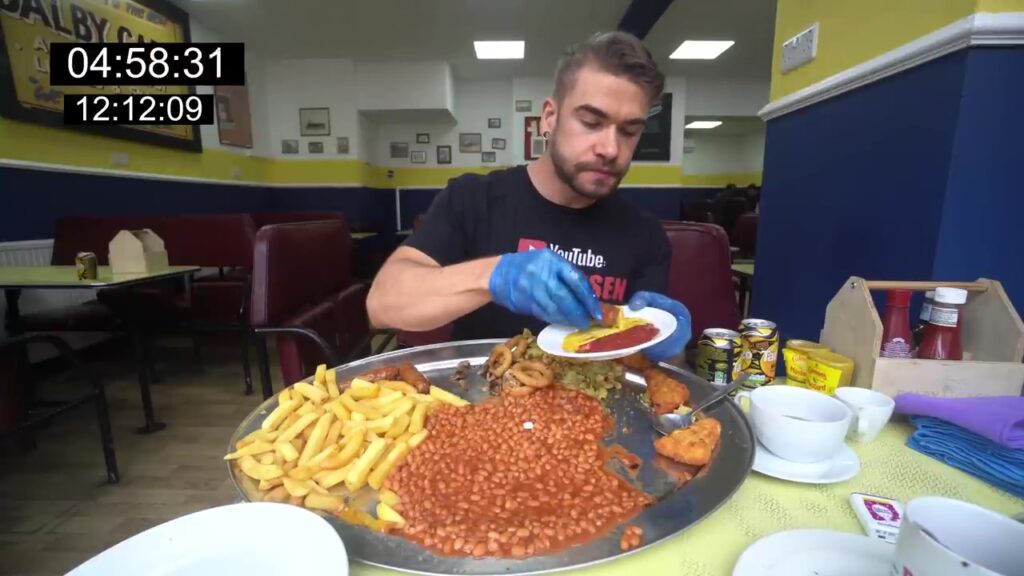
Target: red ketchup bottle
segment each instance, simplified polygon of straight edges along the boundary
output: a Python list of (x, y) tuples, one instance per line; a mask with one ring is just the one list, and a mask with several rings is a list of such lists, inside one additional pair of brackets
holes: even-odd
[(910, 358), (913, 345), (913, 336), (910, 329), (909, 316), (909, 306), (912, 293), (908, 290), (890, 290), (887, 295), (887, 302), (885, 312), (882, 321), (883, 326), (882, 343), (880, 356), (888, 358)]
[(962, 353), (960, 320), (959, 316), (962, 305), (966, 303), (967, 291), (962, 289), (941, 287), (935, 290), (935, 300), (932, 309), (930, 322), (921, 343), (918, 353), (918, 357), (924, 359), (949, 360), (962, 360)]

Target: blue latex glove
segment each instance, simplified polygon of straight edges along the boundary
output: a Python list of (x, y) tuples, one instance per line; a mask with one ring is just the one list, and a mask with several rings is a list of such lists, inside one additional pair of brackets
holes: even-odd
[(677, 323), (675, 331), (667, 338), (658, 343), (643, 350), (644, 354), (652, 360), (658, 361), (673, 357), (681, 353), (691, 338), (691, 316), (688, 310), (682, 303), (655, 292), (639, 291), (633, 295), (628, 304), (629, 308), (635, 311), (649, 306), (663, 310), (675, 316)]
[(600, 304), (584, 274), (575, 266), (549, 249), (504, 254), (489, 278), (489, 290), (494, 302), (518, 314), (530, 315), (552, 324), (570, 325), (583, 330), (590, 326), (592, 319), (601, 320)]

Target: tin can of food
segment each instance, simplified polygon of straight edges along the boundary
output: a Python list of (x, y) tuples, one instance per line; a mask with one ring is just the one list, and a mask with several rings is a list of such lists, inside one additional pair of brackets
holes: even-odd
[(715, 328), (709, 328), (704, 331), (698, 343), (697, 374), (709, 382), (720, 384), (731, 383), (738, 374), (737, 367), (737, 361), (740, 350), (740, 334), (734, 330)]
[(779, 337), (776, 323), (767, 320), (757, 319), (744, 319), (740, 325), (741, 348), (739, 367), (739, 371), (750, 374), (748, 381), (750, 387), (757, 387), (771, 383), (775, 377), (779, 346)]
[(78, 280), (92, 280), (97, 279), (97, 258), (95, 254), (91, 252), (78, 252), (75, 257), (76, 272)]

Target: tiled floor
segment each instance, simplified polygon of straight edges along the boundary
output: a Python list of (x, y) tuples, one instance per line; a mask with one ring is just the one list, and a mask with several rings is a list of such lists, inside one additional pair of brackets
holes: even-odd
[[(163, 380), (152, 388), (157, 418), (169, 426), (157, 434), (142, 436), (134, 433), (142, 418), (137, 384), (128, 353), (94, 362), (105, 377), (114, 431), (114, 441), (122, 479), (119, 485), (107, 485), (95, 416), (90, 406), (83, 406), (38, 433), (36, 449), (24, 456), (0, 461), (0, 575), (61, 574), (117, 542), (160, 523), (205, 508), (232, 502), (236, 498), (221, 458), (234, 427), (261, 401), (259, 393), (243, 396), (241, 370), (232, 346), (213, 346), (204, 351), (204, 365), (194, 365), (188, 343), (171, 343), (157, 347), (158, 369)], [(41, 390), (58, 390), (73, 383), (61, 378)]]

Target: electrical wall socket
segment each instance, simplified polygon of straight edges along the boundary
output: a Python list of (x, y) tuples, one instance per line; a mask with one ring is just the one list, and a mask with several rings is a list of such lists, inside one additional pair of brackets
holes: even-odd
[(129, 163), (129, 154), (121, 152), (112, 154), (111, 160), (113, 165), (118, 166), (127, 166)]
[(816, 57), (819, 29), (819, 23), (814, 23), (811, 27), (797, 34), (782, 45), (781, 62), (781, 72), (786, 73), (810, 62)]

